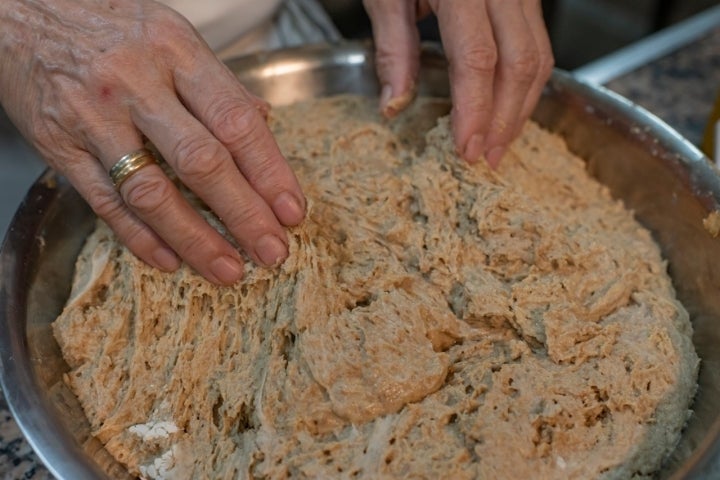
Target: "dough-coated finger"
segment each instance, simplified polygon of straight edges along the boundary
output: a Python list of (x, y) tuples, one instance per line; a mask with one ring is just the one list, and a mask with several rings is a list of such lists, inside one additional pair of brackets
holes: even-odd
[[(148, 165), (134, 173), (123, 183), (119, 190), (124, 208), (128, 210), (193, 268), (206, 278), (217, 284), (232, 284), (241, 278), (243, 271), (243, 261), (238, 252), (213, 227), (209, 225), (185, 199), (158, 165)], [(101, 161), (107, 172), (126, 152), (134, 150), (129, 138), (124, 142), (120, 142), (115, 138), (102, 147)], [(124, 143), (132, 146), (121, 151), (118, 146)], [(106, 182), (111, 181), (106, 173)], [(108, 216), (104, 211), (103, 219)]]
[(497, 47), (484, 0), (430, 0), (430, 4), (438, 19), (443, 44), (449, 63), (449, 72), (453, 105), (452, 116), (453, 131), (456, 145), (460, 154), (470, 162), (478, 161), (485, 152), (485, 138), (490, 123), (494, 101), (495, 70), (498, 57)]
[[(227, 150), (235, 164), (252, 188), (272, 210), (280, 224), (288, 226), (297, 225), (303, 220), (306, 206), (304, 195), (294, 173), (283, 156), (266, 122), (266, 113), (258, 108), (258, 99), (246, 90), (228, 68), (216, 62), (211, 68), (201, 68), (202, 65), (193, 65), (177, 70), (175, 74), (176, 87), (186, 107)], [(197, 94), (204, 91), (208, 93)]]
[(197, 212), (183, 197), (159, 166), (151, 165), (140, 170), (125, 181), (120, 188), (120, 192), (126, 204), (142, 221), (148, 225), (162, 238), (192, 267), (207, 279), (219, 284), (232, 284), (241, 278), (243, 271), (243, 261), (238, 252), (213, 228)]
[[(217, 215), (240, 246), (254, 261), (262, 265), (271, 266), (287, 257), (287, 242), (286, 233), (270, 206), (253, 187), (238, 168), (227, 148), (213, 135), (173, 97), (159, 95), (146, 105), (144, 111), (135, 113), (136, 122), (146, 133), (184, 184), (200, 197)], [(262, 122), (262, 118), (253, 107), (246, 105), (245, 113), (257, 117), (255, 121)], [(161, 115), (167, 115), (174, 120), (171, 126), (156, 119)], [(194, 261), (193, 256), (201, 253), (187, 252), (190, 262)], [(184, 210), (176, 212), (187, 218)], [(184, 259), (186, 252), (178, 252)], [(218, 245), (214, 245), (213, 250), (217, 252)]]
[(371, 20), (376, 51), (375, 56), (377, 73), (381, 84), (380, 109), (384, 116), (391, 118), (395, 116), (411, 102), (415, 94), (415, 84), (419, 69), (419, 33), (416, 26), (416, 9), (415, 2), (410, 0), (389, 1), (385, 0), (364, 0), (365, 7)]
[(180, 260), (171, 248), (152, 229), (129, 210), (120, 195), (111, 184), (104, 166), (90, 153), (78, 150), (74, 155), (75, 161), (66, 163), (69, 168), (65, 169), (64, 174), (88, 203), (96, 214), (104, 220), (113, 230), (121, 241), (137, 256), (147, 263), (164, 271), (175, 271), (180, 265)]
[(518, 130), (522, 112), (528, 93), (536, 78), (539, 70), (539, 50), (524, 14), (522, 4), (527, 0), (507, 0), (497, 1), (489, 0), (489, 14), (499, 53), (494, 93), (493, 113), (485, 144), (485, 156), (490, 165), (494, 167), (498, 165), (504, 153)]
[[(176, 76), (182, 78), (182, 72), (228, 72), (186, 20), (170, 9), (155, 2), (116, 2), (109, 8), (106, 2), (59, 0), (54, 2), (19, 1), (10, 9), (0, 9), (4, 28), (3, 45), (10, 54), (0, 59), (0, 98), (23, 132), (50, 164), (66, 174), (91, 204), (138, 256), (151, 263), (150, 247), (139, 247), (129, 239), (143, 237), (158, 245), (161, 238), (201, 274), (218, 283), (231, 283), (242, 276), (242, 264), (239, 252), (192, 209), (157, 166), (146, 166), (127, 179), (120, 189), (121, 196), (112, 189), (107, 171), (119, 158), (142, 145), (141, 133), (151, 137), (149, 123), (177, 140), (183, 138), (175, 127), (193, 117), (186, 109), (152, 110), (157, 98), (172, 98), (176, 106), (192, 97), (216, 98), (224, 94), (217, 83), (197, 84), (180, 99)], [(267, 113), (267, 104), (250, 95), (247, 104), (262, 124)], [(261, 202), (274, 197), (267, 184), (257, 183)], [(274, 223), (276, 214), (287, 222), (301, 220), (303, 211), (292, 221), (278, 208), (275, 214), (266, 206)], [(225, 154), (233, 171), (242, 176), (230, 154)], [(277, 185), (287, 185), (287, 181), (279, 180)]]
[(519, 135), (523, 125), (531, 115), (535, 108), (547, 81), (551, 76), (554, 65), (554, 59), (550, 39), (543, 18), (542, 3), (538, 0), (532, 1), (522, 2), (522, 6), (525, 13), (525, 17), (538, 49), (538, 71), (532, 84), (528, 91), (521, 111), (517, 129), (515, 135)]

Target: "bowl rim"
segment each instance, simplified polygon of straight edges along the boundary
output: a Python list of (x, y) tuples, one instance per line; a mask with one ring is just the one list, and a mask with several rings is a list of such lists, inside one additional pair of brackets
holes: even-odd
[[(29, 258), (42, 224), (24, 225), (20, 220), (31, 213), (36, 216), (46, 211), (64, 189), (72, 188), (66, 179), (47, 168), (37, 179), (15, 213), (0, 249), (0, 330), (5, 331), (0, 337), (0, 384), (9, 408), (23, 435), (48, 470), (57, 478), (87, 479), (102, 478), (107, 475), (83, 451), (61, 422), (49, 413), (57, 410), (40, 390), (28, 350), (26, 325), (28, 292), (34, 277)], [(555, 69), (548, 87), (569, 90), (592, 99), (601, 108), (611, 112), (620, 112), (632, 122), (643, 125), (647, 134), (654, 137), (677, 153), (678, 161), (692, 167), (691, 171), (700, 173), (697, 180), (699, 190), (717, 209), (720, 204), (720, 177), (718, 171), (704, 154), (665, 122), (643, 108), (607, 88), (578, 79), (570, 73)], [(339, 58), (351, 58), (354, 63), (372, 62), (372, 46), (364, 42), (343, 42), (339, 44), (319, 44), (294, 47), (229, 59), (226, 63), (233, 68), (252, 69), (284, 61), (308, 60), (316, 67), (331, 65)], [(702, 441), (672, 475), (671, 479), (698, 478), (712, 462), (720, 460), (720, 418), (713, 423)], [(432, 62), (445, 59), (436, 45), (424, 45), (422, 50), (423, 60)]]

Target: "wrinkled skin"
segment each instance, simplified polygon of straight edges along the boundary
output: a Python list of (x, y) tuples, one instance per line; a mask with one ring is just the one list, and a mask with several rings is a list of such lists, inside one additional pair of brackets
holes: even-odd
[[(286, 227), (302, 223), (306, 205), (302, 190), (264, 122), (269, 106), (248, 92), (210, 50), (186, 20), (167, 7), (150, 0), (7, 0), (0, 2), (0, 102), (17, 127), (53, 168), (65, 175), (95, 211), (139, 258), (164, 271), (173, 271), (184, 261), (213, 283), (230, 285), (242, 278), (244, 266), (241, 253), (195, 212), (157, 165), (146, 166), (126, 180), (117, 192), (106, 173), (126, 153), (141, 147), (146, 139), (153, 143), (182, 181), (215, 211), (242, 250), (256, 263), (270, 267), (287, 257)], [(437, 13), (450, 66), (452, 85), (454, 130), (459, 153), (471, 162), (484, 156), (494, 166), (533, 108), (552, 67), (552, 57), (540, 11), (540, 1), (504, 0), (365, 0), (365, 4), (372, 19), (383, 90), (380, 108), (391, 117), (411, 101), (418, 68), (419, 43), (414, 21), (432, 11)]]
[(518, 135), (523, 124), (529, 118), (552, 71), (554, 62), (550, 43), (543, 19), (540, 0), (363, 0), (371, 18), (377, 51), (378, 74), (383, 85), (382, 108), (387, 116), (391, 116), (412, 98), (412, 91), (419, 68), (419, 39), (416, 22), (432, 12), (436, 13), (444, 49), (450, 65), (451, 94), (453, 100), (452, 123), (458, 153), (471, 163), (484, 157), (494, 168), (498, 165), (509, 143)]

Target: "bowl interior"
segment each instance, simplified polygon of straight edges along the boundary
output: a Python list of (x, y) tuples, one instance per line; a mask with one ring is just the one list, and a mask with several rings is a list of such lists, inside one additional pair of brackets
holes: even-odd
[[(695, 329), (694, 342), (702, 361), (694, 411), (679, 446), (660, 474), (661, 478), (717, 478), (720, 445), (720, 270), (715, 262), (720, 256), (720, 238), (714, 238), (704, 229), (702, 221), (711, 211), (720, 209), (720, 176), (699, 151), (650, 114), (606, 90), (580, 83), (567, 74), (555, 72), (533, 117), (545, 127), (564, 136), (570, 148), (587, 160), (589, 170), (632, 210), (660, 243), (679, 297), (689, 311)], [(108, 455), (91, 433), (77, 400), (61, 381), (68, 368), (49, 329), (68, 296), (76, 257), (85, 238), (94, 226), (95, 216), (65, 179), (47, 171), (34, 185), (15, 216), (0, 253), (0, 321), (6, 334), (0, 337), (3, 388), (9, 404), (28, 440), (55, 476), (67, 479), (108, 477), (128, 478), (127, 472)], [(277, 105), (313, 97), (350, 92), (376, 96), (379, 90), (370, 47), (363, 45), (350, 45), (305, 47), (233, 60), (227, 63), (249, 90)], [(423, 53), (419, 94), (449, 96), (446, 61), (436, 49), (429, 47)]]

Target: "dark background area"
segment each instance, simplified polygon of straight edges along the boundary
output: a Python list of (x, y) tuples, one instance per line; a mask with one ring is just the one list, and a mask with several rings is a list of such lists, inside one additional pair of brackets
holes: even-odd
[[(543, 0), (543, 7), (558, 68), (571, 70), (668, 26), (672, 25), (719, 3), (715, 0)], [(363, 9), (361, 0), (320, 0), (329, 12), (342, 34), (347, 38), (367, 38), (371, 32), (369, 22)], [(435, 18), (430, 18), (420, 23), (423, 40), (439, 40)]]

